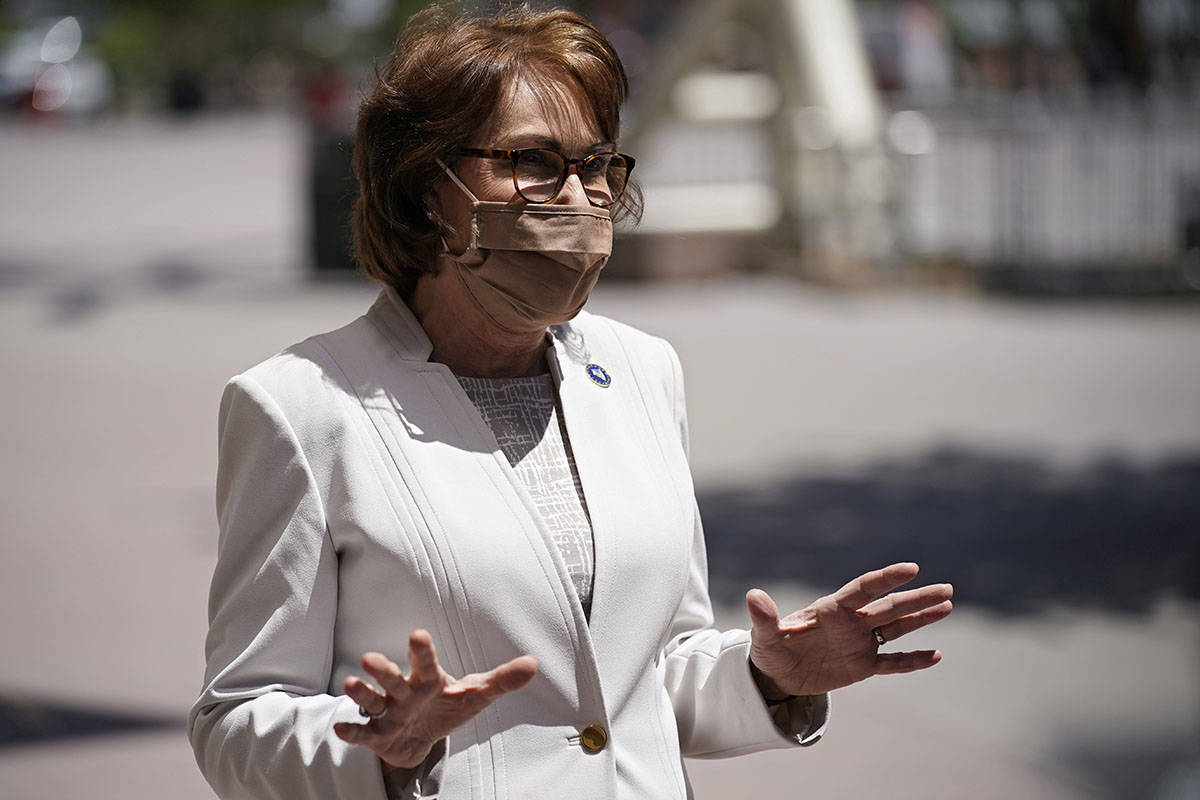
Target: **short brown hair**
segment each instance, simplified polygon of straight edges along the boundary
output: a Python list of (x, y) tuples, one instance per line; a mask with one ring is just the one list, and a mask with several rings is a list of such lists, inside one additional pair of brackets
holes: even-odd
[[(628, 94), (627, 78), (616, 51), (600, 31), (578, 14), (562, 9), (537, 10), (522, 5), (506, 7), (493, 15), (449, 11), (436, 5), (414, 15), (402, 31), (386, 66), (377, 72), (378, 84), (363, 100), (359, 113), (352, 163), (360, 186), (351, 221), (353, 252), (362, 270), (373, 280), (394, 286), (407, 298), (422, 273), (431, 271), (441, 244), (437, 219), (432, 216), (424, 201), (442, 174), (437, 159), (449, 164), (457, 159), (457, 150), (486, 125), (519, 75), (537, 72), (566, 76), (578, 84), (606, 140), (617, 142), (619, 131), (619, 109)], [(614, 216), (637, 214), (641, 200), (635, 186), (614, 207)]]

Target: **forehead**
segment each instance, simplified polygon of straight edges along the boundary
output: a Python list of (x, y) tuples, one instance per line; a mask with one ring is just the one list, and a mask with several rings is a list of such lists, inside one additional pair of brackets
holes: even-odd
[(553, 77), (531, 72), (522, 75), (514, 80), (502, 98), (487, 128), (491, 146), (504, 146), (517, 145), (521, 137), (546, 137), (556, 140), (567, 150), (584, 149), (602, 142), (602, 134), (591, 105), (582, 89), (572, 80)]

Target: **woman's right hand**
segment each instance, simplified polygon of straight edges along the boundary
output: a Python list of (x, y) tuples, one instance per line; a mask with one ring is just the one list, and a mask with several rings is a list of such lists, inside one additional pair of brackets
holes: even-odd
[(409, 646), (410, 675), (405, 678), (399, 666), (380, 653), (368, 652), (362, 656), (362, 667), (383, 690), (383, 694), (355, 675), (345, 680), (345, 692), (372, 718), (362, 723), (335, 722), (334, 731), (342, 740), (367, 747), (393, 768), (413, 768), (422, 763), (436, 743), (468, 721), (499, 697), (526, 685), (538, 671), (538, 661), (531, 655), (520, 656), (485, 673), (474, 673), (455, 680), (439, 666), (430, 633), (419, 629), (410, 635)]

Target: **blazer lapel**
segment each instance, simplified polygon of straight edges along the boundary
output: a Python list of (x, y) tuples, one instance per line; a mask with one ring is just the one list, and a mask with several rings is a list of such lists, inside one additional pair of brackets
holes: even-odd
[[(444, 365), (428, 361), (432, 346), (416, 318), (390, 287), (383, 292), (367, 316), (400, 357), (399, 368), (377, 378), (390, 406), (377, 416), (383, 424), (401, 424), (406, 435), (387, 438), (384, 444), (399, 464), (407, 460), (405, 440), (437, 448), (448, 446), (451, 450), (440, 462), (469, 458), (488, 479), (471, 482), (471, 492), (499, 493), (495, 501), (479, 505), (503, 510), (522, 531), (543, 565), (550, 593), (580, 657), (590, 665), (596, 664), (588, 623), (563, 560), (542, 517), (529, 494), (503, 454), (494, 436), (451, 371)], [(487, 526), (491, 520), (480, 518), (477, 526)], [(450, 543), (450, 547), (462, 547), (463, 543)]]
[(558, 382), (564, 418), (591, 519), (595, 551), (595, 568), (590, 629), (603, 674), (614, 674), (631, 666), (627, 655), (632, 645), (652, 654), (661, 647), (661, 641), (634, 642), (642, 634), (655, 637), (667, 626), (649, 618), (657, 614), (671, 615), (685, 579), (686, 544), (670, 534), (680, 529), (674, 490), (667, 476), (667, 466), (649, 422), (634, 370), (618, 344), (601, 335), (600, 326), (590, 326), (586, 342), (579, 327), (570, 323), (552, 328), (556, 338), (549, 359)]

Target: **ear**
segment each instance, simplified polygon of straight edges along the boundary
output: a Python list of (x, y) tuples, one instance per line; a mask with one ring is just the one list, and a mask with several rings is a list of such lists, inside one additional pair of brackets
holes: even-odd
[(435, 227), (443, 231), (448, 227), (446, 216), (448, 210), (446, 193), (448, 189), (453, 188), (443, 168), (439, 167), (438, 173), (427, 186), (422, 196), (422, 202), (426, 216)]
[(441, 199), (437, 191), (430, 191), (422, 196), (422, 202), (427, 220), (437, 234), (441, 242), (441, 252), (449, 252), (450, 250), (447, 237), (453, 229), (447, 222), (443, 214)]
[(442, 217), (442, 211), (440, 198), (437, 192), (431, 190), (425, 193), (422, 197), (422, 203), (426, 216), (435, 227), (440, 227), (440, 221)]

